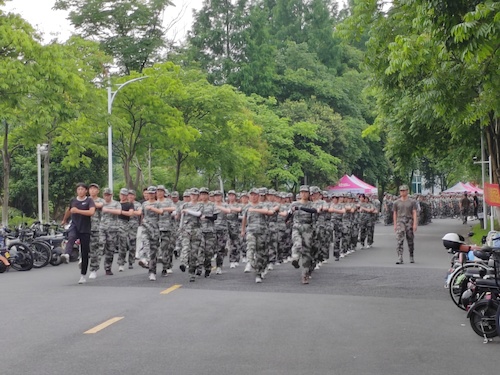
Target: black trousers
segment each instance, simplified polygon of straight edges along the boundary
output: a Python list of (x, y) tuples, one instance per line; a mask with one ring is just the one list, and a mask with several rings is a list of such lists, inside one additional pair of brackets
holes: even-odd
[(68, 234), (68, 241), (65, 248), (65, 254), (71, 255), (74, 244), (78, 238), (80, 241), (80, 252), (82, 261), (81, 266), (81, 274), (86, 275), (88, 268), (89, 263), (90, 241), (90, 233), (80, 233), (76, 227), (70, 227)]

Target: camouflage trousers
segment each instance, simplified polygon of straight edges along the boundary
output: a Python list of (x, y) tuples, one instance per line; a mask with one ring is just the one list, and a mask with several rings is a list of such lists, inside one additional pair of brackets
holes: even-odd
[(235, 223), (229, 222), (228, 236), (229, 252), (230, 262), (240, 262), (241, 245), (240, 228), (239, 223)]
[(308, 276), (314, 267), (314, 259), (312, 254), (313, 250), (313, 238), (314, 232), (312, 224), (301, 224), (299, 225), (294, 225), (292, 232), (292, 239), (293, 243), (292, 248), (292, 256), (293, 260), (298, 260), (302, 257), (302, 276)]
[(375, 220), (372, 220), (368, 222), (367, 229), (367, 244), (371, 246), (373, 244), (374, 240), (374, 236)]
[[(367, 238), (368, 234), (369, 225), (369, 221), (367, 220), (362, 220), (360, 223), (359, 237), (359, 241), (363, 247), (365, 246), (365, 242)], [(370, 244), (370, 241), (368, 241), (368, 244)], [(373, 243), (373, 238), (372, 241)]]
[(333, 257), (338, 258), (340, 254), (341, 248), (341, 242), (343, 237), (342, 228), (342, 221), (340, 220), (332, 220), (333, 238)]
[(277, 259), (278, 245), (278, 231), (277, 224), (274, 222), (270, 222), (268, 228), (267, 244), (268, 252), (268, 263), (270, 263), (275, 264)]
[(277, 252), (276, 261), (281, 262), (289, 256), (290, 256), (289, 252), (289, 248), (288, 244), (289, 240), (286, 225), (282, 225), (278, 224), (277, 229)]
[(89, 256), (90, 260), (90, 271), (98, 271), (100, 267), (101, 258), (103, 254), (102, 253), (102, 249), (99, 242), (99, 231), (91, 231), (90, 240), (90, 252)]
[(329, 258), (329, 243), (327, 233), (327, 228), (324, 226), (317, 226), (315, 230), (313, 240), (314, 256), (317, 261), (322, 261)]
[(228, 232), (227, 230), (219, 229), (217, 229), (215, 234), (216, 234), (215, 246), (216, 262), (216, 266), (218, 267), (222, 267), (224, 258), (227, 254)]
[(158, 228), (151, 225), (143, 225), (142, 236), (143, 250), (144, 254), (149, 254), (149, 272), (156, 274), (156, 270), (157, 260), (159, 248), (159, 232)]
[(199, 257), (201, 245), (201, 230), (198, 228), (183, 228), (181, 232), (181, 248), (180, 259), (181, 265), (187, 266), (190, 274), (194, 275), (199, 263)]
[(120, 226), (118, 232), (118, 258), (117, 262), (119, 266), (125, 265), (126, 261), (127, 253), (129, 254), (128, 258), (128, 262), (131, 266), (135, 260), (135, 246), (133, 249), (130, 240), (130, 231), (129, 227), (128, 222), (123, 222)]
[(104, 254), (104, 266), (105, 270), (111, 270), (112, 262), (113, 264), (114, 253), (117, 247), (118, 231), (115, 229), (107, 229), (101, 228), (99, 234), (99, 244), (101, 249), (99, 254)]
[(138, 225), (136, 224), (130, 224), (129, 227), (129, 247), (130, 245), (129, 254), (129, 264), (133, 264), (135, 261), (136, 257), (137, 239)]
[(159, 245), (161, 257), (162, 259), (163, 269), (172, 269), (173, 254), (175, 245), (175, 239), (173, 231), (160, 231), (160, 245)]
[(404, 247), (404, 241), (406, 237), (408, 246), (410, 257), (413, 257), (414, 253), (414, 240), (413, 223), (413, 219), (404, 218), (399, 220), (398, 220), (396, 229), (397, 243), (397, 254), (399, 259), (402, 260)]
[(200, 249), (198, 255), (198, 268), (201, 268), (203, 264), (203, 266), (206, 271), (211, 271), (212, 265), (212, 257), (213, 257), (216, 245), (216, 237), (215, 232), (202, 232), (201, 240), (200, 245)]
[(349, 221), (342, 221), (342, 234), (341, 249), (341, 253), (346, 253), (349, 249), (350, 251), (351, 235), (352, 231), (351, 222)]
[(247, 232), (246, 237), (246, 254), (248, 261), (254, 269), (257, 275), (261, 275), (266, 269), (268, 262), (268, 249), (266, 245), (266, 234), (260, 233)]
[(355, 250), (357, 246), (359, 233), (360, 227), (359, 223), (356, 221), (357, 222), (353, 222), (351, 226), (350, 240), (350, 244), (349, 246), (351, 250)]

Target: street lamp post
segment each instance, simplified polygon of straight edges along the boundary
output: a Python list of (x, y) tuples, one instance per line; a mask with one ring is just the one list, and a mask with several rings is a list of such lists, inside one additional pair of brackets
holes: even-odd
[[(474, 164), (481, 164), (482, 168), (482, 176), (483, 192), (485, 189), (485, 184), (484, 186), (485, 180), (485, 164), (488, 164), (489, 174), (489, 183), (492, 184), (492, 175), (491, 160), (491, 156), (488, 156), (488, 160), (486, 161), (480, 160), (482, 161), (474, 161)], [(492, 231), (494, 227), (494, 225), (493, 208), (492, 207), (490, 214), (490, 227)], [(483, 215), (486, 215), (486, 203), (484, 195), (483, 196)], [(483, 219), (483, 229), (487, 229), (487, 225), (486, 220)]]
[(40, 223), (42, 223), (43, 219), (42, 208), (42, 186), (41, 165), (41, 157), (42, 155), (46, 155), (48, 151), (48, 145), (46, 144), (37, 144), (37, 165), (38, 171), (37, 169), (38, 175), (38, 214)]
[[(108, 97), (108, 115), (111, 115), (112, 111), (112, 105), (118, 91), (124, 87), (129, 84), (143, 79), (148, 78), (148, 76), (144, 76), (136, 78), (129, 80), (124, 83), (119, 85), (115, 91), (112, 91), (111, 78), (108, 72), (108, 85), (107, 89)], [(110, 121), (108, 124), (108, 186), (112, 191), (113, 187), (113, 172), (112, 137), (112, 126)]]

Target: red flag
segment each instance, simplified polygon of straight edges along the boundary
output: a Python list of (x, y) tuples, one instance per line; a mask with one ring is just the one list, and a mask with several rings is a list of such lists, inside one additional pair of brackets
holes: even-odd
[(485, 183), (484, 194), (484, 198), (487, 204), (491, 206), (500, 206), (500, 189), (498, 184), (493, 184)]

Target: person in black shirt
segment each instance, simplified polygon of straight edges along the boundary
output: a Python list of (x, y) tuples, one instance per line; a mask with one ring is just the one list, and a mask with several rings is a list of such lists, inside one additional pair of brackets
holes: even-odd
[(478, 216), (479, 198), (478, 200), (477, 193), (478, 193), (477, 190), (474, 194), (473, 199), (474, 217), (474, 218), (479, 219)]
[(87, 196), (88, 188), (86, 184), (82, 183), (78, 183), (76, 187), (77, 196), (70, 201), (69, 207), (66, 211), (61, 224), (63, 227), (67, 222), (67, 221), (71, 216), (70, 226), (68, 230), (68, 239), (65, 250), (65, 254), (61, 256), (64, 262), (69, 263), (69, 255), (72, 251), (74, 243), (78, 239), (80, 240), (81, 252), (81, 257), (82, 261), (81, 266), (81, 276), (78, 284), (82, 284), (86, 282), (85, 276), (87, 272), (89, 260), (91, 225), (91, 217), (95, 212), (95, 205), (93, 199)]

